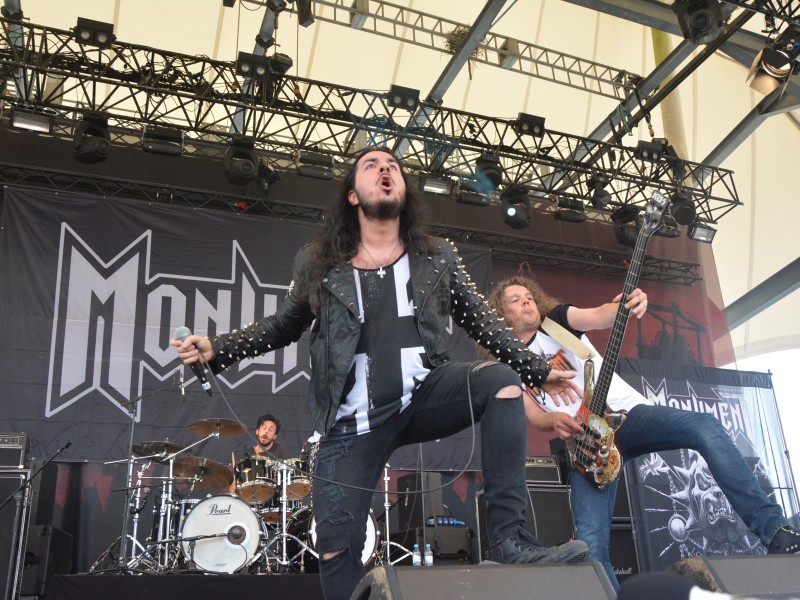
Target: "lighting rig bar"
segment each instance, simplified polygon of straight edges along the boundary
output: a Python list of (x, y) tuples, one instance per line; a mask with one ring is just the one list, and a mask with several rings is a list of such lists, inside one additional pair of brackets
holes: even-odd
[[(108, 177), (0, 163), (0, 198), (4, 186), (21, 187), (101, 196), (107, 198), (120, 198), (150, 202), (185, 206), (195, 209), (221, 210), (322, 224), (325, 209), (316, 206), (270, 200), (266, 201), (247, 196), (218, 193), (204, 190), (160, 185)], [(490, 249), (494, 258), (511, 261), (526, 261), (537, 267), (547, 267), (624, 277), (629, 254), (586, 247), (579, 247), (518, 236), (486, 232), (434, 223), (433, 230), (435, 234), (457, 242)], [(645, 280), (685, 285), (691, 285), (703, 278), (698, 274), (701, 265), (646, 256), (641, 276)]]
[[(474, 62), (508, 70), (621, 101), (635, 90), (629, 74), (625, 71), (515, 39), (489, 32), (480, 43), (477, 52), (469, 59)], [(362, 30), (385, 37), (445, 53), (448, 42), (453, 39), (453, 32), (469, 31), (470, 25), (447, 19), (380, 0), (370, 0), (368, 12), (360, 11), (358, 5), (351, 0), (315, 0), (312, 4), (315, 19)], [(290, 10), (296, 11), (296, 7), (292, 4)]]
[(724, 2), (738, 6), (748, 10), (761, 13), (773, 19), (778, 19), (793, 24), (800, 25), (800, 1), (796, 0), (760, 0), (756, 3), (751, 0), (723, 0)]
[[(517, 133), (514, 119), (493, 118), (423, 103), (431, 118), (424, 127), (409, 125), (408, 111), (391, 106), (385, 94), (275, 74), (273, 78), (252, 86), (252, 93), (243, 94), (247, 81), (236, 75), (234, 64), (116, 42), (104, 49), (77, 44), (71, 32), (0, 19), (0, 65), (10, 78), (3, 99), (9, 104), (75, 120), (86, 110), (107, 113), (110, 127), (130, 131), (129, 135), (116, 136), (111, 142), (138, 143), (137, 133), (145, 124), (172, 125), (184, 130), (184, 153), (197, 152), (201, 143), (229, 144), (235, 116), (241, 125), (235, 133), (255, 140), (257, 152), (299, 155), (306, 151), (331, 155), (342, 165), (364, 146), (376, 143), (391, 146), (408, 143), (405, 159), (411, 171), (448, 175), (467, 181), (475, 177), (475, 160), (487, 152), (497, 156), (504, 171), (504, 183), (524, 186), (538, 195), (555, 194), (583, 199), (588, 195), (586, 180), (595, 173), (608, 179), (608, 212), (624, 205), (644, 206), (654, 190), (666, 195), (681, 191), (694, 197), (700, 220), (713, 223), (740, 204), (730, 170), (680, 160), (683, 177), (674, 177), (675, 164), (663, 159), (651, 163), (639, 159), (634, 148), (547, 130), (538, 138)], [(569, 172), (570, 184), (549, 177), (556, 170)], [(575, 160), (585, 149), (593, 149), (593, 159)]]

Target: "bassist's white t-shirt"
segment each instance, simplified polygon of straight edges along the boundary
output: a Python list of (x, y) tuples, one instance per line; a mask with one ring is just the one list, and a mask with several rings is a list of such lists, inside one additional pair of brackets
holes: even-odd
[[(554, 368), (563, 370), (578, 371), (574, 380), (580, 388), (584, 390), (584, 367), (585, 361), (560, 345), (540, 328), (528, 345), (531, 350), (545, 357)], [(608, 393), (607, 404), (613, 411), (628, 411), (633, 407), (639, 404), (652, 404), (644, 397), (615, 373), (612, 378)], [(583, 332), (579, 332), (572, 329), (567, 322), (566, 313), (569, 305), (559, 305), (549, 312), (547, 316), (579, 338), (595, 355), (593, 359), (594, 365), (594, 379), (596, 383), (602, 364), (602, 359), (600, 355)], [(558, 411), (568, 413), (574, 416), (581, 403), (557, 406), (548, 394), (543, 394), (544, 405), (540, 400), (539, 405), (548, 412)]]

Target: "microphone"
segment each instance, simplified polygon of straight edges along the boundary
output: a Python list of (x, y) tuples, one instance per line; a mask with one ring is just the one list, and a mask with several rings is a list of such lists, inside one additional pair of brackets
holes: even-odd
[[(212, 396), (211, 387), (206, 375), (206, 366), (199, 359), (190, 365), (189, 365), (192, 371), (200, 383), (203, 390), (210, 396)], [(182, 341), (186, 339), (191, 334), (191, 330), (187, 327), (183, 326), (176, 329), (174, 335), (175, 339)]]
[(634, 576), (622, 583), (618, 600), (755, 600), (759, 597), (732, 595), (725, 593), (708, 591), (696, 585), (693, 580), (688, 577), (676, 573), (664, 572), (653, 572)]
[(71, 440), (70, 442), (69, 440), (65, 445), (58, 450), (57, 454), (59, 454), (63, 452), (65, 450), (69, 448), (72, 444)]
[(227, 532), (227, 537), (229, 542), (239, 545), (244, 542), (236, 542), (244, 536), (244, 530), (240, 525), (235, 525)]

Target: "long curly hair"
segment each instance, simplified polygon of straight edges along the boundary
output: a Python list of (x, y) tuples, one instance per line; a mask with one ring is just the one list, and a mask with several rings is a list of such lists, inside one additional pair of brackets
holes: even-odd
[[(358, 206), (353, 206), (348, 200), (349, 192), (354, 189), (356, 169), (362, 157), (369, 152), (380, 151), (394, 156), (392, 151), (386, 147), (367, 147), (356, 156), (349, 171), (343, 180), (334, 203), (328, 209), (323, 227), (313, 243), (314, 261), (308, 281), (309, 286), (313, 290), (329, 270), (350, 260), (357, 254), (361, 241), (361, 235), (358, 214)], [(414, 191), (412, 183), (400, 159), (395, 156), (400, 166), (400, 171), (406, 186), (405, 206), (400, 216), (400, 237), (408, 253), (429, 252), (435, 248), (434, 240), (429, 232), (426, 207)]]
[(529, 277), (521, 275), (516, 275), (502, 281), (495, 286), (487, 299), (487, 304), (496, 311), (498, 315), (506, 319), (510, 327), (514, 324), (509, 322), (505, 312), (504, 293), (508, 287), (516, 285), (524, 287), (529, 290), (540, 314), (542, 319), (556, 306), (563, 303), (560, 300), (545, 293), (539, 284)]

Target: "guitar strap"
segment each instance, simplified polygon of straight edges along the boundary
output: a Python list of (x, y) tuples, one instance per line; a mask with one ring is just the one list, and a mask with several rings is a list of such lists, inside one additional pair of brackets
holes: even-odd
[(547, 317), (542, 323), (541, 328), (544, 332), (565, 348), (583, 360), (588, 360), (596, 356), (580, 339), (559, 324)]

